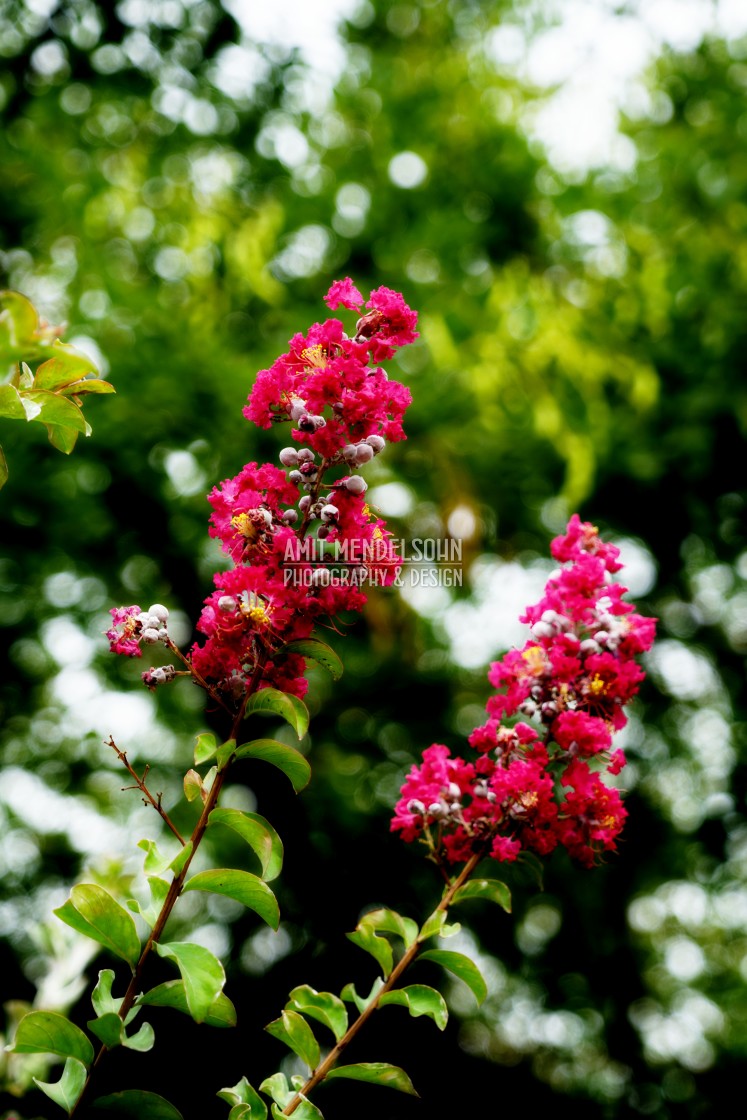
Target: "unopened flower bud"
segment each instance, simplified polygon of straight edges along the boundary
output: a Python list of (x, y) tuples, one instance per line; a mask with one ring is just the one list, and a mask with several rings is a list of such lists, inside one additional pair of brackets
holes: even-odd
[(459, 799), (461, 795), (461, 792), (458, 785), (454, 782), (451, 782), (448, 787), (448, 792), (449, 796), (453, 799)]
[(331, 504), (328, 504), (323, 506), (320, 512), (321, 518), (323, 522), (328, 522), (336, 519), (339, 515), (339, 508)]
[(295, 422), (299, 421), (304, 416), (307, 414), (305, 402), (298, 398), (296, 398), (293, 403), (289, 411), (290, 419)]
[(297, 450), (297, 459), (299, 463), (312, 463), (315, 458), (314, 452), (309, 447), (303, 447)]
[(352, 444), (347, 444), (342, 448), (341, 455), (347, 462), (353, 463), (356, 461), (357, 453), (357, 446)]
[(357, 445), (356, 452), (355, 462), (360, 465), (367, 463), (373, 458), (374, 454), (373, 448), (368, 443), (364, 442)]
[(294, 467), (298, 464), (299, 458), (299, 454), (297, 449), (293, 447), (286, 447), (281, 450), (279, 454), (279, 459), (282, 465), (288, 467)]
[(307, 510), (311, 502), (311, 499), (309, 495), (304, 495), (299, 502), (299, 508), (303, 513)]
[(362, 477), (357, 475), (354, 475), (344, 480), (343, 484), (346, 489), (350, 492), (357, 495), (363, 494), (367, 490), (368, 486), (367, 482)]
[(366, 437), (365, 443), (367, 443), (372, 447), (374, 454), (378, 454), (383, 451), (386, 445), (385, 439), (379, 435), (375, 434)]
[(292, 508), (288, 508), (282, 515), (282, 520), (288, 524), (292, 524), (296, 522), (298, 518), (298, 512)]
[(303, 481), (303, 476), (299, 470), (295, 469), (290, 472), (288, 477), (290, 482), (297, 485)]
[(409, 812), (418, 815), (425, 815), (425, 806), (423, 802), (417, 799), (412, 799), (407, 806)]
[(221, 611), (230, 612), (234, 612), (237, 607), (237, 601), (232, 595), (222, 595), (218, 601), (218, 607)]
[(158, 628), (149, 627), (142, 630), (141, 637), (142, 641), (147, 644), (154, 644), (158, 642), (160, 637)]
[(160, 622), (164, 624), (167, 622), (169, 615), (168, 609), (163, 605), (158, 603), (150, 606), (148, 610), (148, 614), (157, 618)]
[(317, 539), (322, 540), (326, 539), (329, 535), (330, 531), (330, 527), (326, 525), (321, 525), (317, 530)]

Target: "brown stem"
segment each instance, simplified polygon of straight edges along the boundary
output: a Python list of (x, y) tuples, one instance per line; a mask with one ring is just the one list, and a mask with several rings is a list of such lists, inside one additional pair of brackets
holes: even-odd
[[(217, 804), (231, 761), (230, 757), (223, 768), (217, 771), (214, 781), (206, 797), (201, 814), (190, 837), (192, 848), (180, 872), (174, 877), (160, 911), (136, 965), (118, 1013), (123, 1021), (135, 1002), (140, 990), (143, 970), (153, 948), (158, 943), (181, 892), (191, 863), (207, 828), (210, 814)], [(249, 697), (258, 689), (267, 661), (268, 651), (264, 647), (258, 657), (253, 673), (239, 709), (233, 720), (229, 739), (236, 739), (244, 716)], [(86, 1096), (95, 1069), (108, 1049), (103, 1044), (96, 1055), (79, 1098), (70, 1113), (72, 1118)]]
[(138, 788), (163, 819), (167, 826), (183, 846), (185, 841), (171, 820), (167, 812), (163, 809), (161, 801), (161, 793), (154, 797), (144, 782), (150, 768), (146, 765), (142, 778), (138, 776), (128, 759), (126, 753), (120, 750), (115, 743), (111, 735), (106, 744), (112, 747), (136, 783), (136, 787), (123, 787), (128, 789), (133, 788)]
[[(282, 1112), (282, 1116), (290, 1116), (315, 1087), (321, 1083), (336, 1063), (343, 1051), (378, 1007), (382, 996), (393, 989), (400, 977), (416, 957), (422, 946), (422, 941), (418, 937), (399, 961), (380, 990), (371, 1002), (351, 1025), (347, 1031)], [(472, 855), (459, 874), (447, 887), (435, 911), (447, 911), (457, 890), (466, 882), (479, 861), (483, 858), (483, 851)]]

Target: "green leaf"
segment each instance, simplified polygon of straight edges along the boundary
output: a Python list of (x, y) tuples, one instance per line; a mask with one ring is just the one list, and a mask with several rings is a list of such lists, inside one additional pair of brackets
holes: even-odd
[(0, 489), (4, 486), (8, 479), (9, 473), (7, 462), (3, 449), (0, 446)]
[(81, 380), (89, 373), (98, 373), (96, 365), (90, 358), (74, 347), (58, 340), (51, 348), (53, 356), (41, 364), (37, 369), (33, 384), (35, 389), (56, 392), (62, 387)]
[(474, 899), (483, 899), (491, 901), (499, 905), (507, 912), (511, 913), (511, 895), (508, 886), (501, 881), (490, 879), (474, 879), (469, 881), (457, 890), (452, 899), (452, 905), (464, 901)]
[[(260, 1086), (261, 1091), (272, 1097), (275, 1103), (271, 1106), (272, 1120), (285, 1120), (281, 1112), (296, 1095), (297, 1090), (289, 1087), (285, 1076), (281, 1073), (276, 1073), (264, 1081)], [(321, 1112), (307, 1098), (302, 1098), (301, 1102), (292, 1114), (298, 1120), (323, 1120)]]
[(92, 1020), (88, 1021), (87, 1026), (96, 1037), (109, 1049), (119, 1045), (122, 1039), (124, 1024), (116, 1012), (109, 1011)]
[(264, 688), (250, 697), (245, 710), (245, 716), (261, 712), (277, 715), (284, 719), (295, 731), (299, 739), (303, 738), (308, 729), (309, 721), (309, 714), (304, 702), (294, 695), (271, 688)]
[(201, 775), (195, 769), (191, 769), (184, 775), (183, 785), (185, 797), (188, 802), (192, 802), (202, 795), (203, 791), (203, 787)]
[(294, 748), (274, 740), (268, 739), (258, 739), (237, 748), (235, 758), (251, 758), (267, 761), (282, 771), (289, 779), (295, 791), (299, 792), (308, 784), (311, 774), (311, 768), (304, 756)]
[[(163, 983), (138, 997), (138, 1005), (170, 1007), (187, 1015), (191, 1014), (187, 1001), (185, 988), (183, 980), (172, 980)], [(236, 1025), (236, 1013), (235, 1008), (230, 999), (221, 991), (210, 1007), (203, 1021), (208, 1026), (221, 1028), (232, 1027)]]
[(283, 845), (276, 831), (266, 819), (258, 814), (246, 813), (236, 809), (215, 808), (211, 813), (208, 822), (208, 826), (221, 824), (233, 830), (249, 845), (260, 861), (263, 879), (270, 881), (277, 877), (282, 867), (283, 857)]
[(168, 869), (172, 871), (175, 877), (179, 875), (193, 852), (193, 842), (190, 840), (183, 846), (169, 864)]
[(345, 985), (341, 992), (341, 998), (347, 1002), (353, 1002), (361, 1014), (371, 1004), (378, 994), (385, 983), (381, 977), (376, 977), (374, 981), (370, 992), (368, 996), (364, 997), (359, 996), (353, 983), (349, 983)]
[(55, 1083), (46, 1083), (35, 1077), (33, 1079), (38, 1088), (48, 1096), (54, 1102), (70, 1114), (80, 1098), (86, 1081), (87, 1073), (86, 1066), (73, 1057), (67, 1057), (61, 1079)]
[(20, 293), (10, 290), (0, 291), (0, 360), (6, 364), (17, 361), (23, 356), (30, 356), (29, 352), (38, 346), (38, 341), (35, 336), (38, 326), (38, 315), (32, 303)]
[(341, 999), (332, 993), (316, 991), (308, 985), (302, 985), (295, 988), (290, 992), (289, 1001), (286, 1005), (286, 1010), (295, 1010), (326, 1025), (333, 1033), (338, 1042), (347, 1031), (348, 1019), (347, 1011)]
[(420, 954), (418, 960), (429, 960), (433, 961), (454, 974), (466, 984), (474, 994), (478, 1004), (482, 1003), (487, 995), (487, 987), (483, 977), (476, 965), (466, 956), (457, 952), (442, 950), (430, 950)]
[(137, 846), (146, 852), (144, 863), (144, 870), (147, 875), (159, 875), (168, 867), (172, 857), (167, 856), (162, 853), (154, 840), (144, 838), (138, 842)]
[(140, 1090), (124, 1090), (96, 1099), (93, 1105), (94, 1109), (107, 1112), (116, 1116), (131, 1117), (135, 1120), (185, 1120), (177, 1108), (165, 1099), (157, 1094)]
[(138, 1052), (146, 1052), (152, 1049), (154, 1044), (154, 1033), (153, 1029), (149, 1023), (143, 1023), (137, 1032), (130, 1036), (123, 1034), (122, 1045), (126, 1048), (134, 1050)]
[(116, 975), (111, 968), (99, 971), (97, 983), (92, 992), (91, 997), (92, 1004), (99, 1017), (111, 1012), (118, 1014), (122, 1000), (112, 996), (112, 986)]
[[(80, 408), (72, 400), (44, 390), (32, 389), (21, 392), (21, 396), (29, 419), (37, 419), (43, 423), (57, 425), (90, 435), (90, 426), (86, 421)], [(28, 405), (33, 406), (34, 416), (28, 416)]]
[(366, 913), (359, 923), (359, 927), (364, 924), (377, 931), (392, 933), (401, 937), (404, 942), (405, 948), (409, 948), (416, 940), (418, 933), (417, 923), (388, 908), (380, 908)]
[(8, 384), (0, 385), (0, 417), (13, 419), (26, 420), (26, 413), (23, 406), (22, 400), (17, 389), (12, 385)]
[(133, 918), (107, 891), (95, 884), (82, 884), (72, 888), (70, 899), (54, 912), (66, 924), (103, 945), (111, 951), (134, 965), (140, 956), (140, 943)]
[(340, 658), (333, 649), (318, 639), (312, 638), (291, 641), (284, 646), (281, 652), (294, 653), (313, 660), (329, 671), (334, 680), (339, 680), (343, 672), (343, 664)]
[[(295, 1120), (324, 1120), (323, 1115), (319, 1109), (306, 1098), (301, 1098), (301, 1103), (297, 1106), (292, 1114)], [(273, 1120), (286, 1120), (280, 1105), (275, 1104), (271, 1104), (271, 1112)], [(291, 1100), (296, 1093), (291, 1093), (288, 1099)]]
[(265, 1029), (268, 1033), (282, 1041), (307, 1065), (313, 1073), (320, 1061), (320, 1050), (319, 1045), (309, 1025), (301, 1015), (292, 1010), (284, 1010), (279, 1018), (267, 1025)]
[(447, 911), (438, 909), (430, 916), (423, 925), (418, 936), (418, 940), (422, 942), (436, 935), (440, 935), (443, 939), (458, 933), (461, 927), (459, 923), (455, 923), (450, 926), (446, 926)]
[(358, 924), (355, 931), (346, 935), (350, 940), (376, 959), (386, 978), (391, 973), (393, 962), (392, 946), (380, 933), (388, 932), (400, 936), (408, 949), (418, 937), (418, 928), (415, 922), (391, 910), (383, 908), (366, 913)]
[(209, 891), (236, 900), (259, 915), (273, 930), (278, 928), (280, 917), (278, 903), (271, 889), (257, 876), (247, 871), (228, 869), (215, 869), (199, 872), (186, 882), (183, 888), (184, 893), (193, 890)]
[[(267, 1114), (267, 1106), (257, 1092), (244, 1076), (234, 1087), (224, 1089), (218, 1092), (217, 1096), (233, 1106), (248, 1106), (252, 1112), (244, 1114), (248, 1120), (249, 1114), (252, 1120), (266, 1120)], [(229, 1118), (233, 1115), (233, 1108)]]
[(406, 1006), (411, 1016), (416, 1017), (425, 1015), (433, 1019), (440, 1030), (445, 1028), (448, 1018), (448, 1010), (442, 995), (436, 990), (430, 987), (417, 984), (385, 993), (380, 999), (379, 1006), (396, 1004)]
[(218, 744), (214, 735), (207, 733), (202, 733), (196, 737), (194, 752), (194, 761), (196, 767), (212, 758), (216, 753)]
[(99, 395), (116, 393), (114, 386), (110, 383), (101, 379), (97, 378), (86, 377), (85, 379), (79, 380), (57, 391), (63, 395), (68, 396), (82, 396), (90, 394)]
[(161, 957), (173, 960), (179, 969), (184, 985), (188, 1010), (193, 1019), (199, 1023), (204, 1021), (225, 983), (225, 974), (222, 964), (208, 949), (196, 944), (180, 942), (158, 943), (154, 947)]
[(151, 893), (151, 904), (143, 907), (137, 900), (128, 900), (128, 908), (132, 911), (139, 914), (151, 927), (155, 924), (171, 885), (165, 880), (155, 876), (148, 876), (147, 880)]
[(74, 1058), (87, 1067), (94, 1059), (94, 1050), (92, 1044), (83, 1031), (59, 1013), (46, 1011), (30, 1011), (19, 1023), (13, 1043), (9, 1050), (16, 1053), (51, 1053), (64, 1058)]
[(47, 431), (49, 442), (58, 450), (65, 454), (70, 454), (76, 445), (79, 434), (76, 430), (52, 424), (47, 424)]
[(399, 1067), (386, 1063), (360, 1063), (335, 1067), (325, 1076), (327, 1081), (339, 1078), (347, 1078), (392, 1088), (414, 1096), (419, 1096), (406, 1072)]

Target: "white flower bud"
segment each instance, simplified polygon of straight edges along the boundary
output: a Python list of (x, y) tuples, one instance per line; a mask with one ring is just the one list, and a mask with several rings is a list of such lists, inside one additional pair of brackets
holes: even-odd
[(159, 631), (153, 627), (149, 627), (142, 630), (141, 637), (142, 641), (148, 644), (156, 644), (159, 640)]
[(237, 601), (232, 595), (222, 595), (218, 601), (218, 608), (222, 611), (234, 613), (237, 607)]
[(167, 622), (169, 615), (169, 610), (164, 605), (156, 603), (150, 606), (148, 610), (148, 614), (155, 617), (160, 622), (165, 624)]
[(331, 504), (328, 504), (323, 506), (320, 512), (322, 521), (325, 522), (329, 522), (335, 520), (339, 515), (339, 508)]
[(353, 475), (345, 480), (343, 484), (346, 489), (350, 492), (357, 495), (361, 495), (367, 490), (368, 486), (367, 482), (362, 477), (357, 475)]
[(357, 445), (356, 452), (355, 463), (361, 465), (367, 463), (373, 458), (374, 454), (373, 448), (368, 443), (364, 442)]
[(299, 463), (310, 463), (314, 461), (315, 457), (314, 453), (309, 447), (302, 447), (297, 452), (297, 458)]
[(374, 454), (378, 454), (383, 451), (386, 445), (385, 439), (379, 435), (374, 434), (367, 437), (365, 441), (367, 443), (372, 447)]
[(279, 459), (282, 465), (288, 467), (293, 467), (297, 466), (299, 459), (298, 450), (293, 447), (286, 447), (281, 450), (279, 454)]

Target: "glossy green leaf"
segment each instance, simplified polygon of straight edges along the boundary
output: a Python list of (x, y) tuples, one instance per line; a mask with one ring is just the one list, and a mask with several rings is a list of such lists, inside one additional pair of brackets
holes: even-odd
[[(218, 1097), (236, 1108), (243, 1107), (251, 1112), (245, 1112), (241, 1120), (250, 1116), (252, 1120), (266, 1120), (268, 1110), (266, 1104), (244, 1076), (235, 1086), (221, 1090), (217, 1093)], [(233, 1107), (228, 1119), (234, 1116)], [(239, 1120), (240, 1114), (237, 1113), (235, 1120)]]
[(359, 996), (353, 983), (349, 983), (345, 985), (341, 992), (341, 998), (347, 1002), (353, 1002), (360, 1013), (364, 1011), (377, 996), (384, 984), (382, 977), (376, 977), (368, 997), (363, 997)]
[[(240, 1103), (232, 1107), (228, 1115), (228, 1120), (250, 1120), (257, 1115), (255, 1110), (248, 1104)], [(264, 1117), (267, 1117), (267, 1110), (265, 1105)]]
[(30, 357), (29, 351), (38, 347), (38, 341), (35, 337), (39, 323), (37, 312), (30, 300), (20, 293), (10, 290), (0, 291), (0, 361), (7, 365), (18, 360), (23, 355)]
[(487, 987), (481, 973), (473, 961), (464, 955), (457, 952), (437, 949), (424, 952), (417, 959), (433, 961), (454, 974), (466, 984), (474, 994), (479, 1005), (487, 997)]
[(305, 757), (294, 748), (274, 740), (268, 739), (258, 739), (237, 748), (235, 758), (251, 758), (269, 762), (284, 773), (288, 777), (297, 793), (308, 784), (311, 774), (311, 768)]
[[(72, 400), (44, 390), (30, 389), (22, 393), (22, 400), (27, 413), (28, 419), (37, 419), (45, 423), (73, 429), (89, 436), (91, 428), (86, 421), (80, 408)], [(33, 406), (34, 416), (28, 416), (28, 405)]]
[[(138, 1005), (169, 1007), (188, 1015), (191, 1014), (187, 1001), (185, 988), (183, 980), (172, 980), (163, 983), (138, 997)], [(235, 1007), (224, 992), (220, 992), (210, 1007), (203, 1021), (207, 1026), (220, 1028), (235, 1027), (237, 1019)]]
[(331, 1030), (338, 1042), (347, 1031), (348, 1019), (347, 1010), (341, 999), (332, 993), (316, 991), (308, 985), (302, 985), (292, 989), (286, 1009), (295, 1010), (324, 1024)]
[[(303, 1097), (301, 1101), (292, 1114), (295, 1120), (324, 1120), (323, 1115), (319, 1109), (310, 1101)], [(271, 1113), (273, 1120), (286, 1120), (283, 1110), (279, 1105), (273, 1103), (271, 1106)], [(292, 1093), (290, 1100), (296, 1093)]]
[(130, 1117), (134, 1120), (184, 1120), (183, 1116), (175, 1106), (159, 1095), (151, 1092), (129, 1089), (95, 1099), (93, 1107), (95, 1111), (101, 1111), (113, 1116)]
[(88, 1021), (87, 1025), (90, 1031), (108, 1048), (112, 1048), (120, 1044), (124, 1025), (118, 1014), (112, 1010), (101, 1014), (98, 1018)]
[[(98, 1018), (111, 1012), (118, 1016), (124, 998), (117, 998), (113, 996), (112, 988), (115, 976), (111, 968), (99, 971), (97, 983), (91, 994), (91, 1001)], [(126, 1026), (137, 1016), (139, 1009), (135, 1006), (129, 1010), (124, 1020)]]
[(416, 941), (418, 933), (417, 923), (388, 908), (380, 908), (366, 913), (359, 923), (359, 927), (365, 925), (377, 931), (395, 934), (402, 938), (407, 949)]
[(279, 716), (287, 722), (295, 731), (299, 739), (303, 738), (308, 729), (309, 721), (309, 713), (303, 701), (294, 695), (271, 688), (264, 688), (250, 697), (245, 710), (245, 716), (260, 713), (265, 713)]
[(352, 1079), (391, 1088), (415, 1096), (419, 1096), (406, 1072), (399, 1067), (386, 1063), (360, 1063), (335, 1067), (325, 1076), (327, 1081), (342, 1078)]
[[(272, 1120), (283, 1120), (282, 1111), (287, 1105), (296, 1096), (297, 1090), (288, 1086), (287, 1078), (281, 1073), (276, 1073), (261, 1083), (260, 1090), (270, 1096), (274, 1102), (271, 1108)], [(292, 1115), (299, 1120), (324, 1120), (318, 1108), (304, 1097)]]
[(263, 880), (249, 872), (231, 869), (214, 869), (199, 872), (186, 882), (183, 888), (184, 893), (194, 890), (208, 891), (236, 900), (259, 915), (264, 921), (274, 929), (278, 928), (280, 917), (278, 903), (272, 891)]
[(58, 1082), (52, 1083), (44, 1082), (35, 1077), (33, 1079), (38, 1088), (66, 1112), (71, 1113), (81, 1095), (86, 1081), (87, 1073), (86, 1066), (73, 1057), (67, 1057), (61, 1078)]
[(508, 886), (501, 881), (490, 879), (474, 879), (469, 881), (457, 890), (452, 899), (452, 904), (474, 899), (484, 899), (495, 903), (503, 908), (506, 912), (511, 913), (511, 895)]
[(328, 671), (335, 681), (343, 675), (343, 664), (339, 656), (331, 647), (316, 638), (308, 638), (291, 641), (283, 647), (283, 652), (294, 653), (315, 661)]
[(53, 424), (47, 424), (47, 431), (49, 442), (58, 450), (65, 454), (70, 454), (74, 448), (77, 442), (80, 433), (76, 429)]
[(424, 1015), (431, 1017), (441, 1031), (445, 1028), (448, 1018), (448, 1010), (443, 996), (436, 990), (427, 986), (416, 984), (401, 989), (397, 989), (386, 993), (380, 998), (379, 1007), (392, 1004), (406, 1006), (411, 1016), (416, 1017)]
[(188, 1010), (193, 1019), (199, 1023), (204, 1021), (222, 989), (225, 983), (225, 974), (222, 964), (208, 949), (196, 944), (180, 942), (155, 944), (155, 949), (161, 957), (173, 960), (179, 969), (184, 985)]
[(445, 939), (455, 936), (461, 929), (461, 923), (457, 922), (447, 923), (448, 912), (437, 910), (430, 917), (423, 926), (418, 940), (423, 941), (437, 934), (440, 938)]
[(97, 378), (86, 377), (85, 379), (77, 381), (57, 391), (62, 395), (69, 396), (102, 395), (115, 394), (116, 390), (112, 384), (104, 380)]
[(26, 420), (26, 415), (21, 398), (17, 389), (12, 385), (8, 384), (0, 385), (0, 417), (12, 419)]
[(194, 762), (196, 767), (212, 758), (215, 754), (218, 746), (216, 738), (213, 734), (203, 733), (196, 737), (194, 752)]
[(419, 931), (416, 923), (390, 910), (381, 909), (365, 914), (354, 931), (347, 934), (348, 939), (373, 956), (379, 964), (385, 977), (390, 975), (393, 964), (393, 953), (391, 943), (380, 934), (388, 931), (402, 937), (408, 948), (415, 940)]
[(127, 905), (132, 912), (137, 913), (152, 927), (157, 919), (169, 890), (170, 884), (165, 880), (155, 876), (148, 876), (147, 880), (151, 894), (151, 903), (146, 906), (142, 905), (136, 900), (128, 900)]
[(274, 1037), (282, 1041), (313, 1071), (319, 1063), (320, 1057), (320, 1050), (319, 1045), (309, 1025), (301, 1015), (292, 1010), (284, 1010), (279, 1018), (266, 1026), (265, 1030)]
[(203, 792), (202, 776), (195, 770), (190, 768), (184, 776), (183, 782), (183, 786), (185, 797), (188, 802), (192, 802), (201, 796)]
[(166, 870), (173, 857), (168, 856), (163, 854), (154, 840), (144, 838), (138, 842), (137, 846), (141, 849), (145, 851), (144, 868), (146, 875), (159, 875)]
[(71, 345), (58, 340), (53, 344), (51, 357), (38, 366), (34, 380), (34, 388), (56, 392), (61, 388), (81, 380), (89, 373), (98, 373), (97, 367), (91, 359)]
[(151, 1025), (146, 1022), (136, 1032), (131, 1035), (124, 1034), (122, 1040), (122, 1045), (126, 1048), (139, 1052), (147, 1052), (153, 1048), (155, 1039), (154, 1031)]
[(73, 1057), (87, 1067), (94, 1059), (93, 1045), (83, 1031), (59, 1013), (46, 1011), (30, 1011), (19, 1023), (13, 1043), (9, 1050), (16, 1053), (51, 1053), (64, 1058)]
[(264, 817), (253, 813), (246, 813), (236, 809), (216, 808), (211, 812), (208, 823), (209, 827), (218, 824), (228, 827), (240, 836), (252, 849), (260, 861), (263, 879), (270, 881), (277, 877), (282, 867), (283, 857), (283, 845), (276, 831)]
[(140, 954), (140, 943), (133, 918), (107, 891), (95, 884), (82, 884), (72, 888), (70, 899), (54, 912), (63, 922), (96, 941), (132, 964), (136, 963)]
[(173, 873), (175, 877), (179, 875), (192, 854), (193, 848), (193, 842), (190, 840), (181, 848), (177, 854), (171, 861), (168, 867)]

